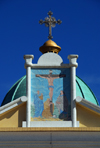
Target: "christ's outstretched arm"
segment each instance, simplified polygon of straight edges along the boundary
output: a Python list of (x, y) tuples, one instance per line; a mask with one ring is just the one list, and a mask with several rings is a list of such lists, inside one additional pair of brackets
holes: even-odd
[(39, 77), (47, 79), (45, 76), (42, 76), (38, 74), (37, 73), (36, 77)]
[(59, 78), (66, 77), (66, 75), (62, 74), (59, 75), (55, 77), (53, 77), (53, 80)]

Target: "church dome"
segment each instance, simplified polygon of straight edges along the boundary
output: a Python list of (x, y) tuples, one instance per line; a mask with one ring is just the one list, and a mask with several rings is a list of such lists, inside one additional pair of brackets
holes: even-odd
[(26, 96), (26, 75), (24, 76), (15, 83), (10, 89), (6, 95), (1, 105), (2, 106), (18, 98), (22, 96)]
[[(5, 97), (1, 105), (2, 106), (22, 96), (26, 96), (26, 75), (24, 76), (15, 83), (8, 92)], [(99, 104), (94, 94), (90, 88), (88, 86), (83, 80), (76, 76), (76, 96), (79, 96), (85, 99), (90, 102), (96, 104), (94, 105), (99, 105)]]

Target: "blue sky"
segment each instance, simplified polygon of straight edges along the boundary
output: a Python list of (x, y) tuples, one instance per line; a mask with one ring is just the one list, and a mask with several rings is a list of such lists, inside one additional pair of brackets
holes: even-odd
[(98, 0), (39, 0), (0, 0), (0, 52), (1, 50), (0, 59), (1, 70), (0, 75), (0, 103), (12, 85), (19, 79), (27, 73), (24, 67), (24, 61), (23, 56), (26, 54), (33, 54), (34, 56), (33, 63), (36, 63), (38, 59), (42, 54), (39, 50), (39, 47), (43, 45), (44, 42), (48, 40), (47, 38), (48, 34), (48, 30), (45, 26), (38, 23), (40, 19), (44, 19), (46, 17), (49, 10), (53, 11), (53, 16), (57, 19), (62, 19), (62, 25), (56, 25), (56, 27), (52, 29), (53, 39), (62, 49), (59, 54), (63, 59), (64, 63), (68, 63), (67, 55), (72, 54), (79, 54), (78, 62), (77, 75), (87, 83), (92, 90), (100, 103), (100, 58), (99, 60), (100, 54), (100, 1)]

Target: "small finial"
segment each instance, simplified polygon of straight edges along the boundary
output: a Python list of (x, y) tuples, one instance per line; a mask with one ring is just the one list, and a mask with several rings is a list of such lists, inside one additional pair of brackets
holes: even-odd
[(53, 38), (52, 33), (51, 27), (52, 28), (53, 26), (54, 28), (56, 24), (60, 25), (62, 22), (59, 18), (56, 22), (56, 19), (54, 17), (50, 17), (53, 15), (53, 12), (49, 11), (47, 14), (50, 16), (48, 18), (47, 16), (43, 22), (42, 18), (39, 22), (41, 25), (44, 23), (46, 27), (49, 27), (49, 34), (48, 39), (52, 39)]

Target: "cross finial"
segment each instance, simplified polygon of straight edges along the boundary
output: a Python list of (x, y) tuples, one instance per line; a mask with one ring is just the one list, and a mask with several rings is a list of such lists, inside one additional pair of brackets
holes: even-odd
[(52, 33), (52, 27), (55, 27), (56, 24), (60, 24), (59, 25), (63, 22), (59, 19), (56, 21), (57, 20), (53, 17), (52, 16), (53, 14), (50, 10), (47, 14), (50, 16), (48, 18), (47, 16), (43, 22), (42, 18), (39, 22), (39, 24), (43, 25), (42, 24), (44, 23), (46, 27), (49, 27), (49, 34), (48, 39), (52, 39), (53, 38)]

